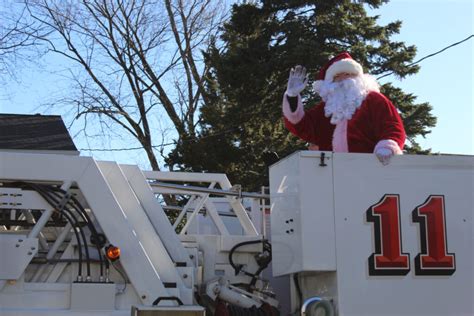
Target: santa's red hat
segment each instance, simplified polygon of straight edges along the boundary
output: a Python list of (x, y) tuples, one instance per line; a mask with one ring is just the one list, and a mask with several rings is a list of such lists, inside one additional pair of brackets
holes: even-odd
[(318, 80), (314, 84), (315, 88), (321, 85), (323, 81), (332, 82), (334, 78), (337, 74), (344, 73), (348, 73), (352, 74), (359, 75), (363, 74), (363, 70), (362, 66), (358, 63), (351, 57), (349, 53), (344, 52), (334, 57), (320, 70)]

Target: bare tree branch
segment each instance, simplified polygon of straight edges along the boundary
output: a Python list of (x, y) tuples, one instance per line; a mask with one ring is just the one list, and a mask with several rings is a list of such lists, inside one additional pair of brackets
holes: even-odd
[[(60, 105), (68, 104), (75, 112), (75, 120), (83, 120), (83, 134), (90, 138), (107, 131), (115, 133), (117, 127), (137, 140), (145, 150), (152, 169), (159, 170), (158, 160), (153, 151), (157, 143), (165, 144), (164, 135), (157, 133), (151, 122), (158, 117), (170, 123), (174, 130), (174, 138), (184, 139), (195, 137), (195, 118), (200, 102), (208, 103), (203, 84), (208, 71), (202, 61), (201, 52), (207, 50), (211, 39), (217, 32), (216, 23), (220, 23), (221, 15), (215, 10), (217, 1), (199, 0), (93, 0), (24, 0), (25, 21), (30, 21), (26, 28), (20, 30), (24, 41), (17, 42), (25, 46), (31, 37), (50, 52), (65, 57), (75, 67), (70, 79), (75, 87), (75, 93), (68, 91), (68, 97), (61, 100)], [(94, 117), (98, 118), (98, 124), (87, 124), (88, 120)], [(13, 29), (4, 36), (11, 36), (17, 29)], [(40, 29), (42, 33), (33, 33)], [(160, 152), (163, 156), (163, 146)]]

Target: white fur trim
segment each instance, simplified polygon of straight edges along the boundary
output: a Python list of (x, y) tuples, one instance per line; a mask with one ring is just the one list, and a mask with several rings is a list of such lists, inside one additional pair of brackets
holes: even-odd
[(379, 148), (383, 148), (390, 149), (394, 155), (402, 155), (403, 153), (397, 142), (394, 142), (396, 141), (389, 139), (385, 139), (387, 140), (382, 140), (377, 143), (374, 149), (374, 153), (376, 153)]
[(336, 124), (336, 127), (333, 134), (333, 138), (332, 143), (334, 153), (335, 152), (341, 152), (345, 153), (349, 152), (348, 148), (347, 135), (347, 125), (348, 121), (346, 120), (342, 120)]
[(283, 97), (282, 108), (283, 113), (286, 118), (293, 124), (297, 124), (304, 116), (304, 109), (302, 103), (300, 94), (296, 97), (298, 98), (297, 105), (297, 109), (293, 112), (292, 113), (290, 105), (287, 99), (287, 94), (285, 93)]
[(362, 74), (363, 72), (362, 66), (354, 60), (353, 59), (345, 58), (347, 59), (342, 59), (333, 63), (326, 71), (325, 76), (325, 80), (328, 81), (332, 82), (335, 76), (340, 73), (349, 73), (353, 74), (358, 75)]

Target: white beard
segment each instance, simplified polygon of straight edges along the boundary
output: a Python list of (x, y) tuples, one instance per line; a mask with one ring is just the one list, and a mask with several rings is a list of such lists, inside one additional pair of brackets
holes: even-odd
[(321, 97), (325, 103), (325, 117), (331, 117), (330, 122), (335, 125), (344, 120), (350, 120), (357, 109), (359, 108), (369, 92), (374, 91), (379, 92), (379, 86), (373, 77), (364, 73), (363, 75), (337, 82), (324, 82), (315, 90)]

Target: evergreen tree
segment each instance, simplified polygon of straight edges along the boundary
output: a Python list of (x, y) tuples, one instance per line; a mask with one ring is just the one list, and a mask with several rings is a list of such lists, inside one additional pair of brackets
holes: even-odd
[[(245, 190), (257, 190), (268, 182), (267, 166), (265, 162), (269, 152), (275, 152), (281, 158), (297, 150), (306, 148), (305, 144), (285, 130), (281, 116), (281, 103), (290, 68), (298, 64), (304, 65), (315, 79), (320, 68), (334, 55), (346, 50), (364, 67), (364, 71), (376, 76), (390, 72), (401, 78), (415, 73), (419, 70), (418, 66), (407, 67), (416, 55), (416, 46), (407, 46), (403, 43), (390, 40), (392, 36), (400, 32), (401, 22), (397, 21), (384, 26), (377, 25), (378, 16), (368, 17), (366, 7), (376, 8), (388, 1), (376, 0), (351, 1), (347, 0), (320, 0), (306, 1), (263, 0), (250, 3), (234, 4), (230, 20), (224, 25), (221, 39), (225, 48), (220, 51), (215, 47), (205, 54), (206, 61), (212, 70), (207, 79), (207, 87), (211, 102), (201, 107), (200, 132), (196, 139), (182, 139), (168, 158), (167, 164), (186, 170), (226, 173), (233, 183), (240, 183)], [(388, 83), (381, 87), (382, 92), (389, 97), (401, 112), (408, 138), (407, 152), (423, 152), (414, 139), (418, 135), (426, 135), (437, 120), (430, 114), (431, 106), (427, 103), (415, 104), (415, 96), (406, 93)], [(304, 104), (311, 106), (320, 100), (309, 88), (304, 91)]]

